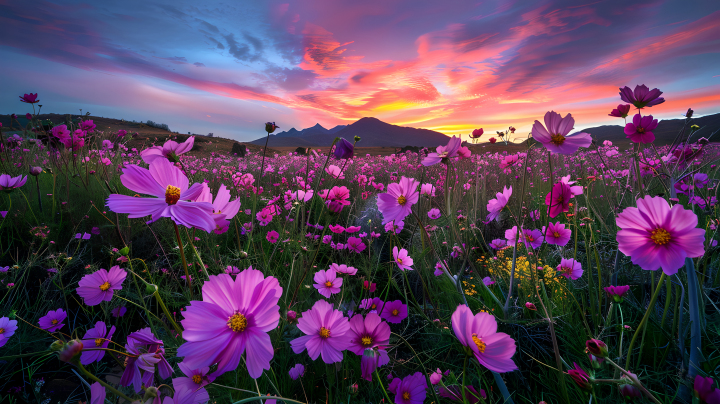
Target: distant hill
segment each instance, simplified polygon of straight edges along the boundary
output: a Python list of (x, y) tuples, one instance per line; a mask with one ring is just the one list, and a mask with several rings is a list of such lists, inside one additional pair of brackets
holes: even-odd
[[(412, 128), (389, 124), (372, 117), (366, 117), (346, 126), (337, 126), (329, 130), (325, 129), (319, 123), (310, 128), (299, 131), (293, 128), (286, 132), (282, 132), (276, 135), (271, 135), (267, 146), (276, 147), (288, 147), (292, 146), (307, 147), (329, 146), (336, 137), (340, 137), (352, 142), (355, 136), (362, 138), (358, 146), (365, 147), (401, 147), (408, 146), (433, 147), (448, 143), (449, 137), (441, 133), (425, 129)], [(265, 145), (266, 138), (262, 137), (249, 143), (260, 145)]]

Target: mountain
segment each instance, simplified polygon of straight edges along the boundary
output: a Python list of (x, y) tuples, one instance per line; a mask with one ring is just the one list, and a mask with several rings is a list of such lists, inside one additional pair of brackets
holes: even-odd
[[(366, 117), (346, 126), (337, 126), (329, 131), (318, 124), (310, 128), (300, 131), (294, 136), (287, 136), (292, 131), (282, 132), (275, 136), (271, 135), (267, 146), (281, 147), (294, 146), (302, 147), (319, 146), (329, 146), (337, 136), (353, 142), (355, 136), (359, 136), (362, 140), (358, 143), (358, 147), (402, 147), (407, 146), (434, 147), (448, 142), (449, 137), (441, 133), (430, 130), (399, 126), (386, 123), (376, 118)], [(266, 139), (262, 138), (249, 143), (265, 145)]]
[[(686, 123), (686, 119), (668, 119), (664, 120), (660, 120), (657, 127), (653, 132), (656, 138), (655, 145), (666, 145), (671, 144), (682, 130)], [(629, 142), (623, 130), (624, 125), (604, 125), (585, 129), (576, 132), (590, 133), (595, 141), (598, 143), (608, 140), (621, 145)], [(692, 136), (691, 141), (696, 141), (702, 137), (709, 138), (712, 133), (720, 129), (720, 113), (714, 114), (692, 119), (685, 129), (688, 135), (690, 125), (697, 125), (701, 128)], [(714, 138), (710, 141), (718, 141), (719, 139)], [(631, 122), (630, 116), (627, 122)]]

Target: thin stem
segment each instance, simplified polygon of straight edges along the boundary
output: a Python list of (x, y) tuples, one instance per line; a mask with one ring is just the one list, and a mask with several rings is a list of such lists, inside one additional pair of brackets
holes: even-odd
[(179, 230), (177, 224), (173, 221), (174, 228), (180, 252), (181, 259), (184, 272), (185, 272), (186, 280), (189, 289), (191, 286), (191, 282), (185, 255), (183, 246)]
[[(386, 390), (385, 389), (379, 374), (377, 370), (375, 370), (375, 374), (383, 392), (383, 393), (389, 404), (393, 404), (393, 402), (389, 397)], [(236, 404), (240, 404), (238, 403), (233, 403)]]
[(133, 402), (134, 400), (116, 389), (107, 383), (103, 381), (85, 369), (82, 364), (81, 365), (78, 361), (77, 365), (80, 370), (88, 377), (93, 380), (100, 383), (102, 385), (118, 396), (121, 397), (129, 402)]
[(628, 368), (630, 364), (631, 354), (636, 340), (641, 330), (647, 321), (659, 294), (660, 289), (666, 275), (663, 271), (657, 286), (649, 304), (645, 314), (641, 321), (632, 338), (628, 350), (628, 354), (627, 354), (625, 367)]

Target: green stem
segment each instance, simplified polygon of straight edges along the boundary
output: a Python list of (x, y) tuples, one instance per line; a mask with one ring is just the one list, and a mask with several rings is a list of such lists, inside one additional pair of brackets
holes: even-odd
[(185, 255), (183, 246), (179, 230), (177, 224), (173, 221), (174, 228), (180, 252), (183, 269), (185, 273), (186, 279), (187, 284), (189, 289), (191, 288), (191, 282)]
[(465, 357), (463, 365), (463, 377), (461, 389), (460, 388), (461, 393), (461, 397), (462, 399), (464, 404), (468, 404), (467, 398), (465, 393), (466, 379), (466, 369), (468, 361), (468, 355), (465, 355)]
[[(383, 392), (383, 393), (389, 404), (393, 404), (393, 402), (389, 397), (386, 390), (385, 389), (379, 374), (377, 370), (375, 370), (375, 374)], [(238, 403), (233, 403), (236, 404), (240, 404)]]
[(24, 357), (28, 357), (51, 353), (51, 351), (38, 351), (40, 352), (35, 352), (22, 354), (6, 356), (0, 357), (0, 360), (7, 360)]
[(174, 320), (166, 306), (163, 301), (159, 293), (159, 291), (156, 285), (152, 285), (156, 287), (155, 288), (154, 296), (155, 296), (157, 301), (164, 313), (167, 317), (178, 334), (180, 338), (182, 335), (182, 330), (179, 326)]
[(625, 367), (628, 368), (630, 364), (631, 354), (636, 340), (641, 330), (647, 321), (659, 294), (660, 287), (665, 278), (665, 273), (663, 273), (660, 278), (659, 282), (652, 297), (644, 316), (642, 319), (631, 340), (628, 350)]
[(82, 364), (81, 365), (78, 361), (77, 365), (80, 370), (88, 377), (93, 380), (100, 383), (102, 385), (118, 396), (129, 402), (133, 402), (134, 400), (130, 398), (107, 383), (103, 381), (85, 369)]

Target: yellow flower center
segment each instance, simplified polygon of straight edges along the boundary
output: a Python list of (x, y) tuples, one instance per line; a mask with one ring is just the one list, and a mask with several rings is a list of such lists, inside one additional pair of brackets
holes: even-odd
[(321, 327), (319, 334), (321, 338), (329, 338), (330, 334), (330, 330), (324, 327)]
[(399, 196), (397, 200), (400, 205), (403, 206), (406, 204), (407, 200), (405, 196), (401, 195), (402, 196)]
[(179, 201), (180, 197), (180, 192), (181, 194), (180, 188), (170, 185), (169, 184), (166, 188), (165, 197), (166, 203), (169, 205), (173, 205), (177, 203)]
[(102, 346), (104, 339), (102, 338), (97, 338), (94, 341), (96, 346), (98, 346), (96, 347)]
[(664, 245), (670, 242), (671, 238), (670, 234), (667, 230), (660, 228), (653, 230), (650, 237), (653, 242), (658, 245)]
[(325, 284), (326, 287), (332, 287), (333, 285), (331, 281), (326, 281)]
[(228, 319), (227, 326), (232, 330), (236, 332), (240, 332), (244, 331), (248, 324), (247, 319), (243, 314), (237, 313)]
[(54, 325), (55, 325), (59, 322), (58, 321), (57, 319), (53, 319), (52, 321), (51, 319), (51, 323)]
[(110, 287), (111, 286), (109, 282), (107, 282), (107, 281), (102, 284), (101, 283), (100, 287), (99, 287), (101, 291), (107, 291)]
[(396, 309), (395, 308), (392, 312), (393, 317), (394, 316), (397, 316), (399, 313), (400, 312)]
[(472, 334), (472, 339), (473, 341), (476, 345), (480, 353), (484, 353), (486, 349), (486, 345), (481, 339), (477, 337), (477, 334)]
[(403, 393), (402, 396), (404, 400), (409, 400), (410, 398), (410, 393), (407, 391)]
[(403, 262), (401, 258), (397, 258), (397, 262), (398, 264), (402, 264)]
[(566, 140), (565, 136), (564, 136), (560, 134), (556, 134), (551, 136), (551, 142), (557, 146), (561, 146), (564, 142)]
[(560, 236), (560, 235), (556, 230), (553, 234), (554, 237), (559, 238)]
[(370, 346), (371, 345), (373, 341), (371, 337), (369, 336), (365, 336), (361, 338), (361, 341), (362, 345), (366, 346)]
[(202, 380), (202, 377), (203, 376), (195, 374), (197, 375), (193, 375), (192, 378), (193, 382), (197, 384), (201, 384)]

